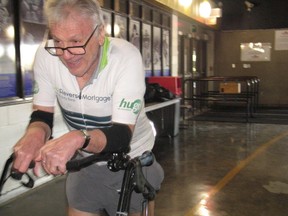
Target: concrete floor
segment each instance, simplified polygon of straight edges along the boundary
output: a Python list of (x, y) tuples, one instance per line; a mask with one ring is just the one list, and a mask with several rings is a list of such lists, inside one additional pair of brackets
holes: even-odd
[[(188, 128), (180, 130), (180, 134), (170, 140), (166, 137), (157, 139), (154, 152), (165, 171), (165, 178), (161, 190), (157, 196), (155, 214), (157, 216), (273, 216), (286, 216), (288, 212), (288, 125), (205, 122), (191, 122)], [(0, 216), (65, 216), (66, 202), (64, 194), (64, 177), (60, 177), (1, 205)]]

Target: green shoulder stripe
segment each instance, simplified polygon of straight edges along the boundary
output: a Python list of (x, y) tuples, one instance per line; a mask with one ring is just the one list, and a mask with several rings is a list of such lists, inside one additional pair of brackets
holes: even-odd
[(100, 71), (102, 71), (108, 63), (108, 51), (110, 43), (109, 39), (106, 36), (105, 39), (103, 47), (103, 51), (100, 65)]

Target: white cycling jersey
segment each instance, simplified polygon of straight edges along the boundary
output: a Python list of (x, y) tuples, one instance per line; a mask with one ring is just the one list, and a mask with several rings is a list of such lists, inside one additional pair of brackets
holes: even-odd
[(70, 130), (85, 128), (90, 129), (110, 126), (112, 122), (127, 124), (134, 124), (135, 128), (130, 145), (131, 149), (130, 155), (133, 157), (137, 156), (147, 150), (151, 150), (154, 144), (154, 137), (151, 124), (145, 113), (144, 107), (145, 77), (141, 55), (137, 48), (125, 40), (107, 37), (104, 44), (101, 48), (100, 64), (88, 84), (81, 90), (77, 84), (76, 77), (72, 75), (58, 57), (52, 56), (44, 49), (44, 46), (40, 46), (37, 52), (34, 65), (35, 81), (33, 104), (37, 105), (50, 107), (55, 105), (57, 100), (64, 118)]

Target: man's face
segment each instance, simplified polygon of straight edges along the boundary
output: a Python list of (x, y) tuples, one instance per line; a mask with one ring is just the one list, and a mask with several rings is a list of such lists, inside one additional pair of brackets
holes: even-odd
[[(80, 46), (84, 45), (93, 31), (96, 26), (91, 20), (87, 20), (80, 16), (75, 13), (71, 13), (68, 18), (63, 21), (54, 24), (50, 26), (51, 34), (54, 40), (55, 46), (64, 48), (67, 47)], [(104, 38), (101, 33), (98, 37), (98, 32), (97, 30), (92, 36), (85, 48), (86, 52), (84, 55), (74, 55), (65, 50), (63, 55), (59, 57), (63, 64), (67, 67), (71, 74), (77, 77), (82, 77), (86, 76), (91, 77), (97, 66), (99, 58), (99, 53), (100, 45), (103, 44)]]

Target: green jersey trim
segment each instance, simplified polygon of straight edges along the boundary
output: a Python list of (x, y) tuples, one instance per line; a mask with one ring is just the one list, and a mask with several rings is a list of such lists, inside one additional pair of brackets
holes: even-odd
[(108, 51), (110, 44), (110, 42), (108, 38), (106, 37), (105, 36), (103, 48), (103, 52), (102, 56), (99, 70), (101, 71), (107, 66), (108, 62)]

